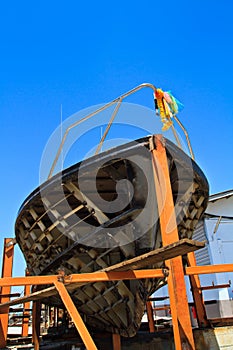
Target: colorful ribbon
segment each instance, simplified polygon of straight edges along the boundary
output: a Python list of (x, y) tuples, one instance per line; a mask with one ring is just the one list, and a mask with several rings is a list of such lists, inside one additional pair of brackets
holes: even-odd
[(154, 95), (155, 100), (156, 112), (160, 115), (163, 125), (162, 130), (165, 131), (169, 129), (171, 127), (173, 123), (172, 119), (173, 115), (177, 114), (179, 109), (182, 105), (175, 98), (170, 92), (165, 92), (161, 89), (156, 89), (156, 91)]

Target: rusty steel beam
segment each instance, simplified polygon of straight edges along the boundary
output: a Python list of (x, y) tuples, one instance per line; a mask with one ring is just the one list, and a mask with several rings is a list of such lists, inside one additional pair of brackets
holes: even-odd
[[(135, 270), (124, 272), (115, 272), (107, 273), (99, 272), (97, 276), (96, 273), (81, 274), (65, 276), (66, 283), (70, 285), (73, 283), (76, 283), (76, 287), (78, 288), (88, 282), (95, 282), (97, 277), (99, 281), (105, 281), (126, 279), (149, 278), (160, 278), (164, 277), (169, 273), (169, 269), (154, 269), (156, 270), (148, 269), (144, 270)], [(58, 275), (52, 275), (50, 276), (19, 277), (9, 278), (4, 278), (0, 279), (0, 286), (16, 286), (36, 284), (52, 284), (58, 279)], [(5, 309), (9, 306), (15, 305), (29, 301), (41, 299), (55, 294), (55, 287), (51, 287), (40, 291), (32, 293), (26, 297), (21, 297), (0, 305), (0, 314), (5, 313)], [(233, 264), (224, 264), (222, 265), (213, 265), (192, 267), (186, 267), (185, 272), (186, 275), (209, 274), (214, 273), (229, 272), (233, 272)]]
[(231, 286), (231, 285), (229, 282), (228, 284), (224, 284), (214, 285), (214, 284), (212, 285), (200, 287), (200, 290), (211, 290), (215, 289), (230, 288)]
[[(202, 295), (200, 280), (198, 275), (190, 275), (189, 278), (194, 302), (198, 325), (200, 327), (208, 327), (210, 326), (210, 322), (208, 321), (205, 307), (204, 302), (203, 293)], [(187, 255), (188, 263), (188, 264), (191, 268), (196, 266), (196, 260), (194, 252), (192, 252)]]
[[(63, 276), (67, 286), (78, 288), (89, 282), (102, 281), (120, 280), (124, 279), (151, 278), (164, 278), (168, 273), (167, 269), (149, 269), (145, 270), (120, 272), (103, 272), (83, 274), (76, 274), (67, 276)], [(34, 285), (39, 284), (37, 285), (53, 284), (61, 277), (57, 275), (51, 275), (49, 276), (37, 276), (21, 277), (9, 279), (0, 278), (0, 285), (29, 285), (33, 284)], [(28, 296), (21, 297), (0, 305), (0, 314), (5, 313), (5, 309), (10, 306), (19, 304), (35, 300), (39, 300), (56, 294), (56, 288), (53, 286), (32, 293)]]
[(19, 293), (12, 293), (8, 294), (0, 294), (0, 298), (5, 297), (10, 297), (8, 298), (15, 297), (20, 297), (21, 294)]
[(65, 286), (62, 282), (56, 281), (54, 284), (65, 306), (81, 337), (85, 345), (88, 350), (97, 350), (97, 348), (93, 340), (84, 323), (79, 313), (70, 296)]
[[(22, 337), (26, 337), (28, 336), (29, 324), (30, 312), (29, 314), (28, 310), (30, 307), (30, 301), (29, 301), (25, 303), (24, 304), (23, 318), (22, 325), (22, 331), (21, 333)], [(24, 296), (28, 296), (30, 293), (31, 286), (29, 285), (25, 285), (24, 288)], [(29, 276), (29, 274), (27, 270), (26, 271), (25, 275), (28, 276)]]
[(121, 350), (121, 336), (118, 334), (113, 334), (112, 337), (113, 346), (113, 350)]
[[(71, 282), (73, 283), (78, 282), (91, 282), (108, 281), (131, 280), (137, 279), (158, 278), (163, 278), (168, 275), (168, 270), (166, 269), (145, 269), (141, 270), (134, 270), (124, 271), (116, 272), (118, 271), (104, 272), (99, 272), (80, 274), (71, 275), (71, 276), (64, 279), (67, 284)], [(87, 275), (83, 278), (82, 279), (82, 275)]]
[[(4, 245), (2, 263), (2, 277), (5, 278), (11, 278), (12, 274), (13, 262), (14, 248), (14, 244), (12, 240), (12, 238), (5, 238), (4, 241)], [(9, 308), (10, 307), (6, 308), (4, 313), (0, 315), (0, 348), (4, 348), (6, 347), (7, 339), (8, 323), (9, 315)], [(1, 293), (0, 304), (4, 303), (9, 302), (10, 298), (11, 290), (11, 284), (6, 286), (1, 286)]]
[(218, 264), (214, 265), (197, 266), (187, 267), (186, 267), (185, 271), (186, 275), (192, 275), (209, 274), (218, 273), (229, 272), (233, 272), (233, 264)]
[(57, 280), (57, 276), (50, 276), (46, 275), (48, 276), (38, 276), (18, 277), (5, 277), (0, 279), (0, 286), (4, 287), (9, 286), (14, 286), (33, 285), (46, 285), (53, 284), (53, 282), (56, 278)]
[(149, 331), (150, 333), (154, 333), (155, 331), (154, 318), (152, 305), (151, 301), (147, 301), (146, 303), (147, 317), (148, 317)]
[[(155, 278), (163, 278), (168, 273), (168, 269), (147, 269), (143, 270), (133, 270), (117, 272), (118, 271), (104, 272), (96, 272), (90, 273), (74, 274), (63, 277), (66, 284), (75, 283), (86, 283), (102, 281), (107, 281), (130, 280), (138, 279)], [(12, 286), (35, 285), (50, 285), (55, 283), (59, 279), (59, 275), (48, 275), (46, 276), (37, 276), (2, 278), (0, 280), (0, 286)]]
[[(161, 135), (157, 135), (154, 140), (155, 146), (151, 151), (152, 153), (152, 161), (154, 173), (154, 180), (159, 214), (161, 233), (163, 245), (171, 244), (179, 240), (179, 238), (176, 221), (175, 211), (170, 180), (166, 151), (164, 140)], [(191, 323), (185, 284), (183, 265), (181, 256), (165, 261), (170, 273), (167, 280), (170, 299), (170, 303), (172, 316), (174, 338), (176, 350), (188, 349), (189, 350), (195, 350), (195, 346)], [(169, 224), (169, 231), (168, 228), (168, 222)]]
[(148, 301), (162, 301), (170, 298), (168, 297), (170, 296), (163, 296), (159, 297), (150, 297), (149, 296)]
[(39, 350), (40, 344), (40, 325), (41, 309), (41, 305), (40, 301), (35, 301), (33, 302), (32, 321), (32, 339), (34, 347), (34, 350)]
[(155, 312), (158, 311), (166, 310), (170, 310), (170, 305), (163, 305), (165, 306), (158, 307), (154, 307), (153, 309)]

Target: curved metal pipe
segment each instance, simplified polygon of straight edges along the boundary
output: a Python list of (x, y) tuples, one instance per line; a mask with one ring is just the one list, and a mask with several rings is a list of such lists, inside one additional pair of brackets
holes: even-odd
[[(156, 90), (156, 86), (150, 83), (143, 83), (132, 89), (115, 99), (108, 103), (91, 113), (79, 120), (69, 126), (66, 130), (60, 144), (54, 160), (51, 167), (48, 177), (49, 180), (52, 177), (54, 170), (61, 153), (63, 147), (70, 130), (99, 113), (116, 103), (118, 103), (118, 104), (109, 123), (101, 142), (101, 146), (103, 142), (108, 132), (117, 113), (119, 107), (123, 99), (124, 99), (130, 95), (142, 89), (147, 87), (152, 89), (155, 94)], [(185, 135), (191, 156), (194, 160), (194, 156), (191, 145), (188, 135), (187, 131), (185, 128), (176, 116), (174, 116), (174, 118), (179, 125), (183, 131)], [(99, 145), (96, 152), (97, 153), (98, 153), (100, 149)], [(176, 132), (175, 135), (176, 139), (177, 137)], [(173, 129), (173, 134), (174, 132), (174, 127)], [(180, 142), (177, 143), (180, 144)]]
[(184, 133), (185, 137), (186, 137), (186, 141), (189, 149), (190, 154), (192, 159), (195, 160), (194, 154), (193, 151), (189, 137), (188, 133), (186, 129), (182, 123), (180, 121), (176, 115), (173, 116), (175, 120), (178, 124)]
[(117, 98), (106, 104), (100, 108), (81, 119), (70, 125), (66, 130), (63, 137), (61, 142), (54, 160), (49, 173), (48, 178), (48, 179), (51, 178), (56, 165), (61, 153), (63, 147), (70, 130), (92, 117), (106, 109), (112, 105), (122, 100), (128, 96), (143, 88), (147, 87), (151, 88), (154, 92), (156, 91), (156, 87), (152, 84), (148, 83), (144, 83), (140, 85), (122, 95)]

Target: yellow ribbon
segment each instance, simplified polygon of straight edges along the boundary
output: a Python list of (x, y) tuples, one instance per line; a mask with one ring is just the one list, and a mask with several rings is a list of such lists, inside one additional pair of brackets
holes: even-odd
[(163, 124), (162, 130), (165, 131), (169, 129), (173, 123), (171, 119), (172, 115), (171, 109), (170, 109), (169, 105), (164, 97), (164, 93), (163, 90), (157, 88), (155, 96), (157, 100), (157, 104), (159, 109), (159, 113)]

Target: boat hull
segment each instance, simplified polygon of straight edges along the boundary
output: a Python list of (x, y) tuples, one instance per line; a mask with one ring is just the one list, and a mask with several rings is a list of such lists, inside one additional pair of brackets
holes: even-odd
[[(20, 208), (15, 227), (16, 238), (25, 257), (30, 274), (35, 275), (56, 274), (60, 267), (66, 274), (98, 271), (128, 259), (145, 253), (162, 246), (157, 201), (154, 182), (154, 173), (151, 150), (154, 145), (154, 136), (150, 136), (113, 149), (74, 165), (55, 176), (43, 184), (30, 195)], [(89, 283), (82, 287), (69, 290), (73, 300), (86, 323), (93, 327), (126, 336), (133, 336), (139, 328), (148, 297), (166, 283), (166, 278), (125, 281), (99, 282)], [(191, 238), (195, 227), (205, 210), (208, 199), (208, 183), (200, 168), (181, 150), (168, 140), (164, 140), (165, 143), (172, 190), (176, 213), (179, 238)], [(62, 307), (62, 303), (58, 295), (54, 295), (42, 301), (48, 304)], [(163, 262), (149, 267), (154, 268), (163, 266)]]

